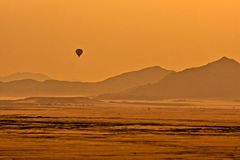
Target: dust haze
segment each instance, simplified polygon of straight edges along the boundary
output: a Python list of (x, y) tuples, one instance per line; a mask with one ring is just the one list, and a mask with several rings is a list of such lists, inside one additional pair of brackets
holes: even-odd
[(0, 37), (0, 159), (39, 160), (57, 159), (64, 160), (72, 159), (95, 160), (150, 160), (163, 159), (167, 160), (240, 159), (240, 50), (239, 46), (240, 38), (240, 21), (239, 12), (240, 2), (236, 0), (173, 0), (169, 1), (159, 0), (90, 0), (86, 1), (72, 0), (43, 0), (39, 1), (25, 0), (0, 0), (0, 16), (1, 20)]

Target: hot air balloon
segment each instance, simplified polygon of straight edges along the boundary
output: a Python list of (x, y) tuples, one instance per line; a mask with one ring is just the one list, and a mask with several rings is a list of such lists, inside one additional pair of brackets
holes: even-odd
[(82, 49), (77, 49), (76, 52), (77, 56), (80, 57), (82, 55), (83, 51)]

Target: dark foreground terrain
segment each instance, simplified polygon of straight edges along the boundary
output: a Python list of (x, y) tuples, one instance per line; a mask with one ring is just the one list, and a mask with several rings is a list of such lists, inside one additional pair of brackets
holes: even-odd
[(0, 159), (18, 160), (61, 159), (107, 160), (127, 160), (190, 159), (198, 160), (207, 159), (240, 159), (240, 102), (206, 101), (162, 101), (154, 103), (140, 102), (118, 102), (111, 103), (87, 100), (61, 100), (59, 104), (56, 100), (45, 99), (46, 103), (42, 100), (31, 99), (27, 101), (19, 101), (16, 103), (10, 103), (4, 101), (0, 103)]

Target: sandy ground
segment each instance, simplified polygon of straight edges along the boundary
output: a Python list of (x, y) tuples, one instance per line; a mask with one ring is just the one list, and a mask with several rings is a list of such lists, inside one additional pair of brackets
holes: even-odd
[(46, 105), (32, 104), (0, 105), (0, 160), (5, 159), (13, 160), (17, 159), (27, 160), (52, 159), (50, 160), (69, 159), (98, 160), (152, 160), (167, 159), (165, 160), (186, 159), (200, 160), (207, 159), (240, 159), (240, 102), (202, 101), (185, 101), (183, 102), (162, 102), (150, 103), (146, 102), (102, 103), (97, 103), (66, 105)]

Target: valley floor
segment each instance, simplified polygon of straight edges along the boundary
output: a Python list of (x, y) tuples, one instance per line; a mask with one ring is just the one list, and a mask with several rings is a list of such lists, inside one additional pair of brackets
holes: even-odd
[(118, 103), (97, 103), (66, 105), (48, 105), (32, 104), (0, 105), (0, 160), (19, 160), (45, 160), (49, 159), (53, 160), (66, 159), (101, 160), (130, 160), (187, 159), (199, 160), (208, 159), (240, 159), (240, 102), (231, 103), (229, 102), (185, 101), (187, 102), (166, 102), (148, 103), (144, 102), (138, 103), (134, 102), (128, 103), (116, 102)]

